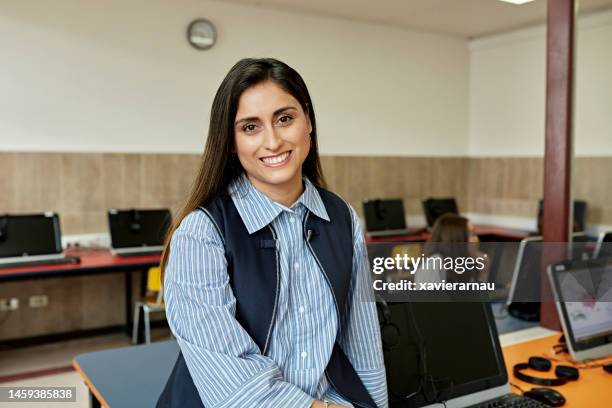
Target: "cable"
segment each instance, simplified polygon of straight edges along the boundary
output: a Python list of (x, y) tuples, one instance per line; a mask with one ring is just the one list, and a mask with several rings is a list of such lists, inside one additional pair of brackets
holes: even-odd
[[(420, 362), (420, 377), (421, 379), (419, 389), (410, 395), (413, 396), (419, 393), (422, 393), (427, 403), (439, 403), (445, 406), (446, 399), (442, 399), (438, 385), (440, 383), (448, 381), (450, 388), (449, 395), (452, 395), (454, 384), (452, 380), (448, 379), (436, 379), (433, 375), (428, 373), (427, 356), (426, 344), (425, 339), (417, 323), (412, 304), (408, 303), (407, 306), (410, 322), (415, 334), (415, 339), (418, 345)], [(430, 390), (426, 389), (429, 385)]]
[[(403, 303), (408, 314), (408, 321), (413, 334), (412, 338), (417, 347), (418, 369), (418, 382), (417, 389), (409, 394), (405, 395), (397, 394), (390, 386), (389, 393), (399, 400), (406, 401), (422, 393), (422, 395), (427, 404), (440, 404), (446, 407), (446, 402), (449, 398), (445, 398), (441, 395), (446, 387), (448, 391), (447, 397), (453, 395), (454, 383), (450, 378), (437, 378), (428, 372), (427, 355), (426, 344), (425, 339), (417, 323), (412, 304), (408, 303)], [(381, 306), (384, 322), (388, 325), (390, 321), (390, 312), (387, 304), (383, 301), (376, 302)]]
[(509, 384), (514, 387), (516, 388), (523, 393), (526, 391), (522, 389), (522, 388), (515, 384), (511, 382)]
[(608, 356), (597, 359), (593, 359), (582, 362), (576, 362), (570, 359), (564, 358), (560, 358), (555, 356), (551, 356), (546, 353), (542, 353), (541, 356), (551, 360), (557, 363), (560, 363), (572, 366), (578, 369), (589, 369), (600, 368), (612, 362), (612, 358)]

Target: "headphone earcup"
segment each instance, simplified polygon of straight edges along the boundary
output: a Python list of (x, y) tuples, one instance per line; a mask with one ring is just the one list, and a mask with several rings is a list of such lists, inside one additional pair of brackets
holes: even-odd
[(535, 357), (530, 357), (528, 363), (530, 368), (537, 371), (543, 371), (541, 372), (549, 371), (551, 368), (551, 361), (545, 358), (541, 357), (533, 356)]
[(385, 350), (390, 350), (398, 346), (400, 342), (401, 337), (399, 328), (395, 324), (391, 323), (384, 323), (381, 328), (381, 338), (383, 346)]
[(579, 372), (577, 368), (569, 366), (562, 365), (558, 365), (555, 369), (555, 375), (560, 378), (568, 380), (577, 380), (579, 377)]

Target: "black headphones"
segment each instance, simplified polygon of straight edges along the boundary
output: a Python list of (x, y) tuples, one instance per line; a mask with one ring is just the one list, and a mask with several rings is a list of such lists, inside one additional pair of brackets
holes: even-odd
[(4, 242), (7, 238), (8, 232), (7, 234), (8, 226), (8, 221), (9, 217), (8, 214), (7, 214), (0, 216), (0, 242)]
[(381, 338), (384, 351), (390, 351), (399, 345), (401, 336), (401, 332), (398, 326), (391, 322), (391, 312), (386, 301), (380, 298), (378, 298), (376, 303), (377, 307), (380, 311), (381, 319), (380, 324)]
[(537, 371), (544, 372), (551, 370), (551, 361), (542, 357), (530, 357), (528, 363), (520, 363), (515, 365), (513, 369), (513, 373), (516, 378), (528, 383), (544, 386), (557, 386), (566, 384), (569, 381), (573, 381), (579, 379), (579, 371), (574, 367), (563, 365), (556, 366), (555, 371), (556, 378), (546, 378), (534, 377), (524, 373), (521, 371), (529, 368)]

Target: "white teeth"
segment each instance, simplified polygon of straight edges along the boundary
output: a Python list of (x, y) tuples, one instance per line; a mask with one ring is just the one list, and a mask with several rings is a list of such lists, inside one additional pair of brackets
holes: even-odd
[(287, 159), (290, 153), (289, 151), (286, 152), (281, 154), (277, 156), (271, 157), (262, 158), (262, 162), (263, 161), (267, 164), (277, 164), (282, 162)]

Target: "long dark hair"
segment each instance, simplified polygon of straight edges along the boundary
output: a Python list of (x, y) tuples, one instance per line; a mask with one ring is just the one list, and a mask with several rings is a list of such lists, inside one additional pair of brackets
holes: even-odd
[(462, 244), (455, 247), (458, 249), (460, 248), (465, 249), (465, 245), (469, 240), (469, 233), (468, 220), (464, 217), (451, 213), (440, 216), (436, 221), (432, 229), (431, 234), (425, 245), (425, 254), (429, 256), (437, 253), (443, 256), (452, 256), (449, 252), (453, 252), (454, 247), (453, 244)]
[[(449, 213), (441, 216), (437, 219), (433, 226), (430, 238), (426, 242), (424, 248), (424, 254), (429, 257), (435, 255), (437, 255), (443, 258), (450, 257), (455, 259), (462, 257), (469, 257), (473, 255), (470, 251), (471, 247), (469, 243), (470, 234), (469, 227), (469, 222), (467, 218), (454, 214)], [(466, 268), (466, 272), (461, 277), (451, 273), (445, 280), (449, 282), (460, 281), (466, 281), (475, 280), (474, 268)]]
[(188, 198), (175, 218), (166, 237), (160, 266), (164, 272), (169, 256), (169, 246), (172, 235), (186, 216), (200, 206), (205, 206), (218, 196), (225, 194), (230, 183), (245, 172), (234, 151), (234, 124), (240, 97), (245, 90), (264, 81), (272, 81), (294, 97), (308, 116), (312, 127), (311, 138), (312, 146), (302, 166), (302, 173), (317, 187), (326, 187), (319, 158), (314, 108), (307, 88), (302, 78), (293, 68), (282, 62), (272, 58), (255, 59), (247, 58), (239, 61), (232, 67), (217, 90), (212, 106), (207, 140), (198, 171)]

